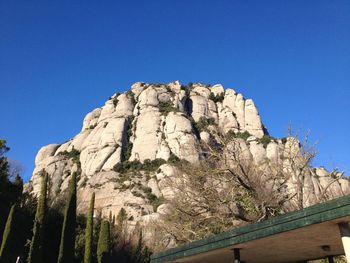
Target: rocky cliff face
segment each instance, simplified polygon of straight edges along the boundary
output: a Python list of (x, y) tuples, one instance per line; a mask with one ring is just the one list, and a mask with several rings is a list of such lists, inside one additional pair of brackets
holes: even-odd
[[(280, 161), (285, 153), (286, 141), (276, 139), (264, 141), (266, 132), (253, 101), (244, 97), (232, 89), (225, 89), (220, 85), (208, 86), (201, 84), (194, 84), (190, 86), (182, 86), (178, 81), (167, 84), (148, 84), (139, 82), (132, 85), (131, 90), (121, 94), (117, 93), (107, 100), (103, 106), (88, 113), (84, 119), (81, 132), (65, 143), (48, 145), (41, 148), (36, 157), (33, 175), (26, 189), (35, 194), (39, 192), (40, 182), (40, 172), (43, 168), (50, 174), (51, 184), (51, 197), (60, 198), (67, 187), (70, 175), (75, 171), (79, 171), (78, 194), (78, 208), (83, 211), (87, 208), (91, 192), (96, 192), (96, 207), (106, 215), (111, 212), (116, 215), (122, 207), (126, 210), (130, 226), (139, 221), (146, 221), (157, 216), (164, 208), (167, 199), (172, 197), (171, 189), (164, 186), (163, 179), (174, 174), (175, 167), (171, 165), (173, 160), (182, 159), (191, 162), (196, 162), (204, 157), (200, 145), (211, 140), (213, 130), (226, 135), (230, 130), (236, 134), (245, 134), (250, 136), (240, 142), (246, 150), (247, 157), (261, 163), (266, 159)], [(332, 181), (327, 171), (321, 168), (311, 168), (307, 183), (308, 194), (316, 195)], [(332, 194), (336, 196), (348, 191), (350, 186), (347, 180), (342, 179), (329, 187)], [(313, 203), (309, 197), (307, 202)], [(134, 171), (129, 173), (124, 171)]]

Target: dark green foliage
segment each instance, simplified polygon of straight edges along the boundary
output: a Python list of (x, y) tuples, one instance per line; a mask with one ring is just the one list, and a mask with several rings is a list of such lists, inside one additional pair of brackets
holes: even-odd
[(224, 99), (224, 93), (222, 93), (215, 95), (215, 94), (211, 92), (209, 96), (209, 99), (215, 102), (215, 103), (220, 102), (222, 102)]
[(163, 85), (163, 87), (167, 85), (163, 83), (149, 83), (150, 86), (158, 87), (162, 87)]
[(159, 102), (158, 108), (159, 106), (159, 111), (160, 111), (162, 115), (166, 115), (170, 112), (178, 112), (178, 109), (173, 106), (172, 102), (168, 101), (166, 102)]
[(110, 211), (109, 216), (109, 220), (108, 220), (111, 225), (112, 219), (112, 211)]
[(85, 248), (84, 259), (84, 263), (91, 263), (92, 261), (92, 251), (93, 231), (93, 223), (94, 207), (95, 197), (95, 193), (93, 193), (91, 197), (89, 211), (87, 220), (87, 224), (85, 234)]
[[(3, 235), (9, 237), (4, 239), (5, 244), (11, 244), (12, 237), (15, 237), (15, 245), (8, 247), (11, 249), (2, 249), (2, 256), (5, 251), (10, 251), (9, 259), (4, 261), (0, 260), (1, 263), (14, 262), (17, 256), (21, 256), (22, 261), (27, 258), (31, 258), (30, 262), (57, 262), (57, 260), (62, 253), (62, 243), (67, 244), (66, 242), (62, 242), (60, 247), (61, 238), (65, 241), (71, 236), (76, 236), (75, 240), (70, 247), (72, 252), (72, 257), (68, 260), (63, 260), (58, 262), (68, 262), (82, 263), (84, 258), (85, 237), (87, 221), (86, 216), (78, 216), (75, 220), (76, 204), (71, 200), (76, 198), (71, 197), (72, 181), (76, 174), (73, 174), (68, 191), (70, 192), (68, 198), (62, 193), (59, 195), (63, 197), (56, 199), (48, 210), (46, 203), (49, 202), (46, 195), (49, 185), (48, 181), (48, 176), (44, 170), (42, 174), (42, 185), (39, 200), (33, 196), (27, 193), (22, 193), (22, 180), (18, 175), (10, 176), (8, 160), (3, 155), (8, 149), (5, 144), (5, 141), (0, 140), (0, 197), (1, 217), (6, 210), (4, 205), (9, 206), (4, 219), (1, 218), (0, 224), (5, 224), (9, 214), (11, 206), (16, 203), (17, 205), (13, 215), (10, 231), (9, 233), (7, 229)], [(128, 239), (121, 235), (117, 234), (119, 230), (117, 222), (115, 230), (111, 225), (111, 240), (110, 247), (112, 252), (111, 262), (133, 263), (132, 252), (133, 245), (129, 243)], [(100, 217), (96, 217), (93, 224), (92, 258), (91, 262), (97, 262), (97, 246), (99, 235), (101, 222)], [(124, 208), (119, 213), (117, 220), (124, 222), (119, 225), (125, 225), (127, 221), (127, 214)], [(38, 259), (33, 258), (39, 252), (42, 257)], [(31, 249), (31, 256), (28, 255)], [(64, 202), (68, 199), (68, 203)]]
[(167, 162), (163, 159), (159, 158), (156, 159), (151, 161), (152, 160), (146, 159), (143, 164), (141, 162), (137, 160), (131, 161), (126, 161), (119, 163), (116, 164), (113, 169), (117, 172), (122, 173), (137, 171), (149, 171), (147, 172), (155, 171), (163, 164)]
[(64, 204), (60, 203), (54, 206), (50, 207), (47, 211), (45, 222), (44, 248), (44, 253), (45, 262), (57, 262), (58, 255), (60, 243), (61, 232), (63, 221), (63, 215), (62, 211), (64, 210)]
[[(97, 126), (97, 122), (96, 124), (92, 125), (89, 126), (89, 129), (93, 129)], [(65, 152), (67, 152), (66, 150)]]
[(148, 199), (150, 203), (153, 207), (153, 208), (155, 212), (158, 207), (158, 206), (164, 203), (164, 198), (162, 197), (158, 197), (152, 193), (152, 189), (150, 187), (144, 186), (143, 185), (139, 188), (143, 191), (144, 195), (144, 197)]
[(195, 130), (199, 131), (197, 132), (199, 133), (203, 131), (208, 131), (208, 126), (213, 125), (215, 125), (215, 119), (213, 118), (200, 117), (199, 121), (198, 122), (194, 122)]
[[(83, 263), (84, 261), (84, 254), (86, 237), (85, 233), (86, 229), (86, 217), (83, 215), (79, 215), (78, 217), (77, 215), (75, 234), (76, 235), (75, 242), (75, 263)], [(90, 262), (93, 262), (92, 257)]]
[(264, 145), (263, 146), (265, 149), (267, 146), (274, 138), (268, 135), (264, 135), (263, 137), (259, 139), (260, 143)]
[(8, 214), (12, 205), (19, 202), (22, 195), (23, 187), (23, 182), (21, 178), (18, 174), (13, 174), (10, 170), (10, 165), (8, 159), (5, 155), (10, 149), (6, 145), (6, 141), (1, 139), (0, 140), (0, 244), (1, 242), (3, 229), (4, 229)]
[(14, 218), (13, 225), (11, 232), (11, 236), (14, 237), (12, 244), (10, 250), (11, 256), (11, 260), (5, 262), (15, 262), (15, 258), (20, 255), (24, 263), (28, 255), (30, 242), (29, 241), (32, 237), (32, 229), (35, 215), (36, 205), (37, 199), (27, 193), (24, 193), (22, 198), (16, 207), (14, 214)]
[(128, 141), (127, 146), (125, 148), (124, 158), (122, 158), (126, 161), (128, 161), (128, 160), (130, 157), (132, 152), (133, 144), (132, 142)]
[(188, 98), (190, 95), (190, 91), (192, 87), (190, 87), (186, 85), (181, 85), (181, 90), (184, 90), (185, 92), (185, 96)]
[(115, 231), (115, 215), (112, 215), (112, 211), (110, 211), (109, 218), (110, 231), (111, 243), (112, 244), (114, 239), (116, 238)]
[(135, 95), (132, 91), (131, 92), (130, 90), (126, 92), (126, 95), (130, 98), (131, 102), (135, 105), (136, 104)]
[(116, 93), (113, 99), (113, 102), (114, 106), (117, 106), (118, 102), (118, 96), (120, 95), (119, 91), (118, 93)]
[(114, 171), (121, 173), (123, 173), (131, 171), (137, 171), (141, 169), (142, 165), (138, 160), (133, 160), (135, 161), (126, 161), (119, 163), (116, 164), (113, 168)]
[(97, 262), (97, 249), (99, 236), (102, 220), (101, 215), (101, 211), (98, 211), (94, 217), (93, 232), (93, 236), (92, 251), (92, 255), (93, 259), (92, 262), (95, 263)]
[(143, 164), (142, 166), (142, 170), (149, 171), (149, 172), (156, 171), (161, 165), (166, 163), (167, 162), (163, 159), (161, 158), (157, 158), (153, 160), (146, 159)]
[[(15, 221), (12, 220), (10, 231), (9, 233), (7, 229), (3, 235), (9, 237), (4, 239), (5, 244), (10, 244), (11, 236), (16, 236), (16, 244), (10, 254), (10, 259), (4, 262), (14, 262), (17, 255), (21, 255), (21, 258), (30, 258), (28, 262), (55, 262), (59, 257), (58, 252), (60, 252), (60, 259), (67, 251), (61, 248), (70, 247), (72, 252), (72, 257), (66, 260), (64, 259), (58, 262), (81, 262), (83, 258), (85, 241), (85, 227), (86, 221), (85, 217), (78, 218), (76, 224), (75, 219), (76, 203), (71, 201), (77, 197), (69, 195), (67, 206), (64, 212), (64, 219), (61, 213), (62, 209), (61, 202), (55, 203), (49, 210), (47, 207), (48, 175), (44, 170), (42, 174), (42, 184), (40, 196), (37, 205), (35, 198), (28, 194), (22, 194), (22, 181), (20, 177), (15, 175), (12, 178), (9, 172), (9, 165), (6, 157), (3, 156), (8, 149), (4, 140), (0, 140), (0, 207), (1, 211), (0, 216), (2, 216), (6, 213), (5, 218), (0, 220), (0, 224), (5, 224), (7, 215), (9, 215), (10, 208), (15, 202), (19, 203), (18, 209), (15, 213)], [(134, 262), (131, 258), (131, 247), (127, 242), (123, 241), (126, 245), (121, 247), (113, 247), (113, 260), (125, 259), (125, 262)], [(164, 162), (164, 160), (157, 160), (153, 162), (146, 161), (145, 169), (152, 170), (156, 167)], [(73, 160), (79, 160), (79, 152), (75, 150), (62, 153)], [(96, 262), (97, 235), (94, 238), (92, 249), (92, 262)], [(65, 241), (72, 235), (74, 241), (74, 232), (77, 236), (75, 246), (75, 261), (74, 260), (74, 242), (69, 246)], [(123, 208), (119, 216), (119, 220), (126, 221), (128, 216)], [(98, 222), (93, 227), (97, 234), (100, 227)], [(29, 246), (25, 245), (28, 240), (32, 240)], [(2, 249), (2, 257), (7, 249)], [(72, 177), (71, 183), (76, 175), (75, 173)], [(146, 195), (152, 199), (151, 194)], [(70, 194), (72, 188), (70, 183)], [(150, 192), (146, 188), (146, 193)], [(62, 242), (60, 246), (60, 238)]]
[(132, 250), (132, 262), (137, 263), (145, 263), (150, 262), (150, 257), (152, 253), (151, 252), (144, 244), (142, 233), (142, 231), (140, 231), (139, 234), (139, 236), (137, 244)]
[(186, 92), (187, 96), (188, 95), (190, 91), (193, 87), (193, 83), (191, 82), (190, 82), (186, 85), (181, 85), (181, 90), (187, 91)]
[(240, 132), (235, 133), (233, 130), (230, 130), (226, 133), (225, 137), (227, 141), (230, 141), (234, 139), (235, 138), (240, 138), (244, 140), (246, 140), (251, 136), (252, 136), (248, 131)]
[(12, 252), (11, 254), (12, 245), (14, 237), (13, 236), (13, 220), (15, 209), (15, 205), (13, 205), (10, 210), (3, 235), (2, 242), (0, 249), (0, 263), (10, 262), (14, 262), (15, 258), (13, 254)]
[(122, 226), (127, 218), (127, 214), (125, 209), (123, 208), (121, 208), (117, 216), (117, 225), (118, 227), (122, 227)]
[(180, 161), (180, 159), (173, 153), (171, 153), (170, 156), (167, 161), (169, 164), (175, 165), (179, 163)]
[(233, 130), (229, 130), (225, 135), (225, 140), (228, 142), (234, 139), (235, 137), (236, 139), (236, 134)]
[(45, 228), (45, 223), (47, 208), (47, 196), (48, 178), (48, 174), (44, 169), (41, 174), (42, 178), (40, 195), (37, 207), (34, 223), (33, 232), (28, 259), (28, 263), (36, 263), (45, 262), (43, 253)]
[(76, 178), (77, 174), (74, 172), (70, 181), (69, 186), (69, 191), (66, 205), (65, 209), (63, 225), (62, 230), (60, 246), (59, 250), (58, 263), (69, 263), (74, 262), (74, 257), (75, 237), (76, 215)]
[(110, 258), (111, 251), (110, 238), (110, 226), (108, 221), (102, 221), (101, 225), (100, 230), (97, 248), (97, 255), (98, 263), (105, 263), (109, 262)]
[(130, 137), (132, 136), (133, 132), (133, 117), (131, 117), (128, 119), (127, 128), (126, 137), (122, 140), (124, 140), (122, 152), (122, 160), (127, 162), (131, 155), (133, 145), (130, 141)]
[(72, 159), (73, 162), (79, 165), (80, 165), (80, 152), (77, 150), (73, 148), (72, 150), (68, 152), (69, 151), (64, 151), (59, 153), (59, 155), (63, 155), (70, 159)]
[[(22, 261), (25, 262), (29, 252), (30, 244), (29, 240), (33, 239), (32, 238), (32, 230), (35, 214), (37, 203), (37, 199), (28, 193), (24, 193), (21, 199), (17, 204), (14, 212), (12, 226), (10, 235), (15, 238), (9, 238), (14, 242), (10, 245), (9, 254), (10, 260), (6, 260), (5, 263), (10, 262), (15, 262), (17, 256), (21, 256)], [(50, 260), (46, 262), (51, 262)]]
[(240, 138), (246, 140), (251, 136), (253, 136), (247, 131), (242, 132), (244, 133), (240, 132), (236, 133), (236, 138)]

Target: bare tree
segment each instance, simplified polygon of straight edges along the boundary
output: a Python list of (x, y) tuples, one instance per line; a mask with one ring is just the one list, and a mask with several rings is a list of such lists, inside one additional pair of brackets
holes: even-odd
[(9, 166), (9, 177), (10, 179), (14, 179), (17, 175), (18, 176), (23, 173), (23, 166), (19, 161), (12, 159), (8, 158)]
[[(265, 158), (263, 162), (258, 162), (253, 158), (245, 140), (234, 135), (230, 136), (223, 136), (219, 134), (213, 134), (214, 140), (210, 143), (203, 145), (203, 160), (195, 164), (191, 164), (187, 162), (179, 162), (174, 175), (165, 179), (165, 186), (172, 190), (172, 196), (169, 200), (166, 211), (157, 225), (162, 237), (167, 237), (168, 242), (158, 242), (158, 246), (162, 247), (169, 245), (169, 239), (178, 244), (195, 240), (249, 223), (263, 220), (276, 215), (298, 209), (304, 208), (305, 204), (309, 204), (329, 199), (327, 188), (322, 188), (318, 195), (308, 188), (313, 186), (309, 182), (313, 174), (311, 163), (316, 154), (313, 146), (308, 146), (308, 133), (301, 144), (296, 137), (290, 136), (276, 144), (282, 149), (276, 159)], [(330, 185), (339, 180), (342, 175), (330, 173), (334, 178), (330, 183)]]

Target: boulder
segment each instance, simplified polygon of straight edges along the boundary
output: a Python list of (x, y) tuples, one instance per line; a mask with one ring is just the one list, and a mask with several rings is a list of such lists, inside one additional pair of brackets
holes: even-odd
[(49, 144), (49, 145), (42, 147), (37, 154), (35, 160), (35, 164), (37, 165), (41, 162), (47, 158), (51, 156), (53, 156), (57, 149), (60, 145), (58, 144)]

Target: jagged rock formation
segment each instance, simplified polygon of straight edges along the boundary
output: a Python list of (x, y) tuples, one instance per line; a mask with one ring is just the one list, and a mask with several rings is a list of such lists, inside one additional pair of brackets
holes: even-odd
[[(211, 141), (213, 128), (216, 132), (225, 134), (232, 130), (235, 134), (244, 133), (251, 135), (245, 140), (239, 139), (240, 147), (245, 149), (246, 158), (252, 159), (258, 163), (263, 163), (266, 158), (275, 162), (281, 162), (286, 154), (286, 144), (292, 140), (271, 140), (266, 143), (261, 142), (266, 132), (253, 101), (244, 97), (232, 89), (225, 89), (220, 85), (208, 86), (201, 84), (194, 84), (190, 86), (182, 86), (178, 81), (167, 84), (148, 84), (139, 82), (132, 85), (131, 90), (121, 94), (117, 93), (107, 100), (103, 106), (88, 113), (84, 119), (81, 132), (70, 140), (62, 144), (51, 144), (41, 148), (35, 159), (36, 166), (26, 190), (35, 194), (40, 190), (40, 172), (43, 168), (49, 173), (51, 184), (50, 195), (59, 198), (67, 187), (70, 175), (75, 171), (79, 171), (78, 194), (78, 208), (83, 211), (87, 209), (92, 190), (96, 193), (96, 207), (106, 215), (111, 211), (116, 215), (122, 207), (126, 210), (130, 226), (139, 221), (147, 221), (155, 217), (165, 209), (166, 200), (172, 197), (172, 191), (164, 185), (163, 179), (174, 174), (174, 168), (170, 161), (177, 158), (193, 162), (204, 158), (201, 149), (201, 143)], [(324, 168), (310, 168), (310, 176), (306, 178), (307, 188), (305, 201), (307, 205), (315, 201), (312, 197), (319, 194), (326, 186), (332, 195), (337, 196), (349, 191), (350, 186), (347, 180), (342, 179), (333, 184), (329, 185), (332, 179)], [(120, 173), (121, 165), (140, 165), (140, 163), (146, 164), (141, 169), (137, 169), (130, 173)]]

